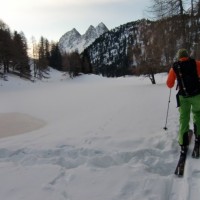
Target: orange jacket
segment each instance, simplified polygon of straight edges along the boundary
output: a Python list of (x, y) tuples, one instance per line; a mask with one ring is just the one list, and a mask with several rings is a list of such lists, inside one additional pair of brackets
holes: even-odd
[[(176, 78), (176, 75), (173, 69), (174, 68), (171, 68), (168, 75), (166, 83), (169, 88), (172, 88), (174, 86)], [(197, 71), (199, 77), (200, 79), (200, 61), (196, 61)], [(180, 61), (185, 61), (189, 59), (190, 58), (183, 57), (185, 58), (181, 58)]]

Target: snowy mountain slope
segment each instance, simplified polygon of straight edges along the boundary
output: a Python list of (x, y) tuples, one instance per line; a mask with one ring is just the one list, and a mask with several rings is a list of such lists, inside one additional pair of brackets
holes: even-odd
[[(1, 101), (0, 108), (2, 117), (7, 113), (19, 113), (45, 122), (44, 126), (27, 133), (11, 137), (0, 138), (0, 192), (2, 200), (53, 200), (57, 199), (64, 200), (83, 200), (87, 199), (100, 200), (178, 200), (198, 200), (200, 193), (199, 188), (200, 160), (194, 160), (189, 153), (185, 176), (177, 179), (173, 174), (178, 159), (179, 149), (177, 142), (178, 120), (178, 111), (176, 107), (175, 96), (176, 91), (172, 90), (168, 122), (168, 131), (163, 130), (166, 114), (169, 92), (165, 85), (166, 74), (156, 75), (157, 85), (152, 85), (149, 79), (141, 77), (129, 77), (113, 79), (108, 79), (93, 75), (84, 75), (73, 79), (57, 74), (46, 82), (39, 81), (33, 84), (10, 76), (8, 81), (0, 83)], [(19, 123), (17, 129), (27, 125)], [(14, 121), (9, 121), (11, 127)]]
[(75, 46), (77, 46), (79, 41), (81, 38), (81, 36), (79, 32), (74, 28), (73, 30), (72, 28), (72, 30), (68, 32), (60, 38), (59, 43), (59, 47), (62, 53), (66, 52), (67, 46), (70, 50), (71, 49)]
[[(124, 61), (126, 58), (127, 54), (131, 53), (133, 56), (132, 65), (137, 66), (138, 66), (140, 62), (140, 58), (143, 57), (145, 48), (144, 35), (146, 33), (147, 29), (152, 23), (152, 22), (148, 20), (142, 19), (143, 20), (139, 20), (127, 23), (119, 26), (113, 29), (102, 35), (90, 45), (87, 49), (88, 52), (90, 56), (91, 63), (98, 68), (100, 68), (103, 66), (111, 65), (119, 67)], [(149, 31), (152, 29), (148, 30)], [(130, 50), (132, 49), (133, 51)]]
[[(85, 49), (91, 63), (94, 69), (94, 71), (100, 74), (104, 74), (106, 76), (121, 76), (124, 74), (130, 74), (130, 72), (136, 71), (139, 69), (143, 70), (144, 62), (146, 62), (148, 68), (152, 66), (151, 62), (148, 60), (154, 60), (156, 66), (160, 67), (159, 71), (163, 71), (165, 67), (171, 66), (172, 62), (175, 58), (176, 53), (177, 49), (184, 47), (187, 44), (184, 44), (187, 39), (180, 39), (183, 38), (191, 38), (190, 46), (187, 47), (189, 52), (194, 52), (193, 56), (197, 59), (199, 59), (197, 51), (192, 45), (194, 41), (195, 35), (200, 33), (199, 26), (194, 27), (195, 32), (191, 30), (191, 18), (187, 16), (184, 23), (188, 29), (185, 36), (183, 35), (177, 34), (181, 29), (180, 25), (182, 20), (180, 16), (173, 16), (175, 17), (166, 18), (162, 20), (152, 21), (145, 19), (130, 22), (121, 25), (109, 31), (102, 35), (98, 38), (89, 46)], [(193, 24), (198, 24), (198, 19), (194, 18)], [(166, 53), (163, 49), (164, 45), (167, 48)]]
[(76, 29), (72, 29), (72, 30), (64, 34), (60, 39), (58, 44), (61, 52), (62, 53), (74, 51), (78, 50), (77, 51), (80, 53), (93, 42), (97, 38), (105, 32), (109, 30), (108, 29), (103, 23), (101, 23), (95, 28), (92, 24), (82, 36)]

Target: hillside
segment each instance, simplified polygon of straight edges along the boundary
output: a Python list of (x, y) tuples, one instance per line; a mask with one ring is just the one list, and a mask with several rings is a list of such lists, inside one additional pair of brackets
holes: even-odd
[(191, 55), (198, 59), (200, 54), (200, 45), (198, 39), (200, 35), (199, 17), (195, 15), (192, 19), (188, 14), (183, 16), (174, 16), (162, 20), (152, 21), (144, 19), (124, 24), (103, 34), (97, 39), (85, 50), (89, 56), (91, 62), (94, 68), (95, 73), (100, 73), (109, 76), (120, 76), (124, 74), (135, 73), (149, 73), (150, 69), (155, 73), (163, 71), (168, 71), (169, 67), (176, 58), (176, 53), (179, 48), (187, 48), (189, 52), (194, 53)]

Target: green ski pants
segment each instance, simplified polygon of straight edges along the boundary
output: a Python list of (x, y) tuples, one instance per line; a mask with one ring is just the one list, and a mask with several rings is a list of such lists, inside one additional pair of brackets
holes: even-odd
[(179, 97), (180, 103), (179, 111), (180, 113), (180, 117), (179, 121), (180, 125), (179, 130), (179, 138), (178, 140), (180, 145), (185, 145), (184, 138), (184, 134), (186, 134), (188, 132), (189, 128), (191, 111), (192, 111), (193, 117), (193, 123), (196, 124), (197, 128), (197, 135), (200, 135), (200, 95), (198, 95), (191, 97), (184, 97), (180, 95)]

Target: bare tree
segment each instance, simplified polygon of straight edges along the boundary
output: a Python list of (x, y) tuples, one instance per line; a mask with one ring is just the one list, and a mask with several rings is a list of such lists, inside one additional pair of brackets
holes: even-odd
[(82, 67), (83, 67), (81, 58), (78, 52), (72, 52), (70, 53), (65, 53), (62, 58), (62, 63), (64, 71), (68, 71), (71, 78), (72, 78), (79, 75), (80, 72), (82, 72)]
[(151, 12), (156, 18), (157, 19), (162, 19), (164, 18), (173, 16), (178, 15), (183, 15), (185, 13), (184, 4), (184, 0), (152, 0), (152, 6), (150, 8), (149, 12)]
[(39, 57), (38, 53), (39, 51), (38, 52), (38, 47), (35, 37), (33, 37), (31, 38), (32, 42), (32, 53), (33, 67), (34, 73), (33, 71), (35, 79), (37, 75), (37, 69), (38, 71), (37, 65), (37, 61)]
[(47, 73), (48, 67), (48, 56), (49, 54), (48, 49), (49, 51), (48, 46), (48, 44), (47, 39), (46, 39), (42, 36), (41, 35), (40, 41), (38, 45), (38, 55), (37, 68), (37, 72), (38, 78), (42, 79), (43, 78), (47, 78), (47, 76), (45, 76), (49, 73)]

